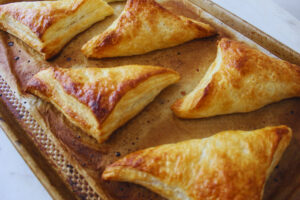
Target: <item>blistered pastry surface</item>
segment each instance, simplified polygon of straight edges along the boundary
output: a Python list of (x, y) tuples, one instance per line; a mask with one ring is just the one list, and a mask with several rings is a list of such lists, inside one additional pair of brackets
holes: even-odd
[(209, 199), (220, 199), (224, 200), (237, 199), (244, 199), (261, 200), (263, 195), (264, 185), (270, 173), (277, 164), (289, 143), (292, 136), (292, 130), (285, 126), (278, 126), (249, 131), (228, 130), (218, 133), (208, 138), (188, 140), (182, 142), (157, 146), (135, 152), (130, 154), (108, 166), (103, 173), (102, 177), (106, 180), (127, 181), (141, 184), (169, 199), (175, 200), (190, 199), (188, 200)]
[(177, 116), (185, 118), (202, 118), (225, 114), (251, 112), (269, 104), (293, 97), (300, 97), (300, 66), (295, 65), (269, 56), (254, 48), (244, 43), (226, 38), (222, 38), (218, 43), (218, 52), (215, 60), (211, 65), (202, 79), (192, 92), (177, 101), (172, 105), (172, 109)]

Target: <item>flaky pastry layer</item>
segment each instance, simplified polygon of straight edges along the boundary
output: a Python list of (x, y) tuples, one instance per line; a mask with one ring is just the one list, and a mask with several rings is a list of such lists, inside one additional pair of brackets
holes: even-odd
[(282, 60), (271, 57), (254, 48), (244, 43), (224, 38), (219, 41), (217, 57), (211, 65), (205, 75), (200, 82), (192, 92), (177, 101), (172, 105), (172, 109), (177, 116), (184, 118), (202, 118), (225, 114), (250, 112), (258, 109), (268, 104), (288, 98), (300, 96), (300, 67)]
[(93, 24), (103, 19), (107, 16), (113, 14), (113, 10), (104, 0), (61, 0), (59, 1), (46, 1), (24, 2), (18, 2), (4, 5), (0, 5), (0, 28), (6, 31), (22, 40), (27, 44), (43, 55), (47, 60), (55, 55), (77, 34), (85, 30)]
[(181, 16), (176, 16), (161, 6), (153, 0), (128, 0), (124, 10), (116, 21), (104, 32), (88, 41), (82, 48), (82, 52), (88, 57), (98, 58), (137, 55), (146, 53), (155, 50), (174, 46), (196, 38), (201, 38), (210, 36), (216, 33), (214, 29), (210, 25)]
[(171, 69), (153, 66), (131, 65), (112, 68), (83, 68), (75, 69), (49, 68), (38, 73), (28, 82), (27, 91), (40, 97), (53, 104), (72, 122), (93, 137), (99, 142), (103, 142), (112, 132), (137, 114), (159, 94), (161, 90), (179, 80), (179, 74)]
[(211, 199), (234, 200), (243, 200), (247, 199), (256, 200), (261, 200), (263, 196), (263, 192), (266, 181), (272, 171), (279, 161), (283, 153), (289, 144), (292, 136), (292, 130), (285, 126), (279, 126), (275, 127), (267, 127), (262, 129), (251, 131), (225, 131), (204, 139), (198, 139), (190, 140), (174, 144), (163, 145), (142, 150), (132, 153), (119, 160), (107, 167), (103, 173), (102, 178), (106, 180), (126, 181), (140, 184), (146, 187), (170, 200), (206, 200)]

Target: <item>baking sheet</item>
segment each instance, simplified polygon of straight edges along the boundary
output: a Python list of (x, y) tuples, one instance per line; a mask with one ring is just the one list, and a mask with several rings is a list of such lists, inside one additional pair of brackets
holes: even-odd
[[(114, 7), (116, 15), (96, 24), (86, 31), (75, 37), (63, 50), (57, 57), (49, 62), (45, 62), (40, 56), (21, 41), (5, 33), (0, 33), (1, 43), (0, 56), (6, 59), (1, 59), (1, 75), (9, 86), (14, 96), (29, 114), (38, 124), (54, 145), (51, 151), (42, 144), (42, 140), (36, 140), (35, 143), (44, 157), (54, 157), (52, 151), (58, 149), (59, 153), (56, 160), (65, 161), (61, 166), (53, 159), (46, 160), (67, 184), (65, 188), (74, 192), (78, 198), (83, 199), (112, 199), (140, 199), (164, 199), (159, 196), (140, 186), (129, 183), (107, 182), (101, 181), (101, 174), (105, 166), (133, 151), (166, 143), (171, 143), (194, 138), (203, 138), (214, 134), (220, 131), (234, 129), (251, 130), (271, 125), (285, 124), (291, 127), (294, 132), (293, 140), (279, 164), (272, 174), (266, 186), (264, 200), (298, 199), (300, 195), (300, 157), (299, 153), (300, 147), (300, 126), (298, 122), (300, 117), (300, 99), (292, 99), (269, 105), (257, 111), (244, 114), (235, 114), (196, 120), (182, 120), (174, 116), (169, 108), (174, 101), (191, 91), (199, 82), (216, 55), (216, 43), (220, 37), (225, 36), (245, 41), (270, 54), (269, 52), (227, 26), (210, 14), (201, 10), (193, 4), (187, 1), (167, 0), (160, 3), (176, 14), (181, 14), (197, 20), (203, 20), (209, 22), (221, 32), (219, 36), (196, 40), (171, 48), (155, 51), (144, 55), (127, 57), (96, 60), (87, 60), (80, 51), (80, 47), (93, 36), (97, 35), (108, 27), (122, 10), (125, 3), (116, 3), (110, 4)], [(110, 138), (104, 143), (99, 145), (91, 138), (86, 136), (82, 131), (72, 125), (51, 105), (23, 92), (29, 79), (40, 70), (49, 66), (70, 67), (112, 67), (126, 64), (149, 64), (172, 68), (180, 73), (182, 78), (180, 82), (167, 88), (150, 104), (138, 115), (112, 134)], [(24, 116), (18, 112), (18, 107), (9, 106), (10, 101), (2, 97), (3, 102), (13, 113), (15, 118), (24, 126)], [(286, 54), (299, 58), (289, 50), (274, 49), (279, 52), (284, 51), (276, 55), (282, 57)], [(275, 44), (271, 43), (270, 49), (273, 53)], [(38, 134), (29, 134), (34, 139)], [(8, 46), (8, 42), (13, 42), (14, 46)], [(198, 1), (208, 5), (207, 1)], [(119, 152), (121, 156), (117, 156)]]

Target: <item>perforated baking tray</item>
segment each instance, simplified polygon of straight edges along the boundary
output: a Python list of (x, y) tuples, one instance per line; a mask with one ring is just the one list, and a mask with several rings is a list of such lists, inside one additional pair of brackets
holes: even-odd
[[(127, 183), (105, 182), (101, 180), (101, 173), (106, 165), (118, 159), (115, 153), (119, 152), (123, 156), (133, 151), (151, 146), (194, 138), (202, 138), (223, 130), (234, 129), (250, 130), (270, 125), (286, 124), (292, 128), (294, 132), (293, 140), (278, 166), (272, 174), (266, 186), (264, 199), (281, 200), (294, 200), (299, 199), (300, 193), (300, 131), (300, 99), (291, 99), (267, 106), (257, 111), (245, 114), (235, 114), (199, 120), (181, 120), (172, 115), (169, 107), (177, 98), (190, 91), (199, 81), (216, 55), (216, 43), (218, 39), (224, 36), (244, 41), (259, 48), (266, 53), (300, 65), (300, 55), (249, 24), (208, 0), (160, 0), (161, 4), (173, 12), (210, 23), (220, 31), (219, 36), (196, 40), (171, 48), (152, 52), (141, 56), (96, 60), (87, 60), (80, 52), (80, 47), (89, 39), (102, 31), (112, 23), (123, 9), (124, 3), (112, 3), (116, 14), (95, 25), (72, 40), (64, 49), (59, 56), (49, 62), (45, 62), (40, 56), (21, 41), (6, 33), (0, 31), (0, 110), (1, 118), (0, 123), (2, 128), (32, 170), (54, 199), (140, 199), (164, 199), (140, 186)], [(30, 77), (41, 69), (49, 66), (70, 67), (87, 67), (91, 66), (106, 67), (118, 66), (125, 64), (150, 64), (173, 68), (181, 73), (182, 81), (166, 89), (148, 106), (141, 113), (118, 130), (102, 145), (98, 145), (88, 138), (84, 137), (84, 133), (74, 127), (52, 106), (24, 92), (26, 82)]]

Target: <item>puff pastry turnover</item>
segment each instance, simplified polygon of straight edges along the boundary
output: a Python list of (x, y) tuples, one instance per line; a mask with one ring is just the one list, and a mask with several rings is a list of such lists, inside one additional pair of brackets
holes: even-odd
[(174, 46), (196, 38), (200, 38), (210, 36), (215, 34), (214, 30), (210, 25), (200, 22), (181, 16), (177, 16), (171, 13), (153, 0), (128, 0), (126, 5), (123, 11), (117, 20), (105, 31), (101, 34), (93, 38), (82, 47), (82, 52), (88, 57), (98, 58), (109, 57), (126, 56), (142, 54), (155, 50)]
[(268, 104), (279, 101), (283, 99), (300, 96), (300, 67), (278, 59), (269, 56), (256, 49), (251, 47), (244, 43), (223, 38), (219, 43), (217, 57), (210, 67), (201, 81), (192, 92), (175, 102), (171, 108), (177, 116), (184, 118), (200, 118), (239, 112), (248, 112), (256, 110)]
[(289, 143), (292, 135), (292, 130), (285, 126), (279, 126), (277, 127), (268, 127), (263, 129), (252, 131), (225, 131), (205, 139), (197, 139), (145, 149), (128, 155), (116, 162), (106, 168), (102, 176), (106, 180), (128, 181), (140, 184), (158, 193), (168, 199), (173, 200), (213, 200), (217, 199), (224, 200), (258, 200), (262, 199), (264, 187), (266, 181), (275, 166), (276, 166)]
[(50, 102), (56, 106), (68, 119), (98, 141), (99, 143), (103, 141), (115, 130), (137, 114), (159, 94), (162, 89), (179, 80), (179, 74), (171, 69), (153, 66), (129, 65), (112, 68), (83, 68), (75, 69), (49, 68), (38, 73), (28, 82), (27, 91), (40, 97), (45, 100)]
[(113, 14), (113, 10), (107, 3), (102, 0), (61, 0), (57, 1), (50, 1), (20, 2), (2, 5), (0, 5), (0, 28), (17, 37), (42, 54), (47, 59), (51, 58), (60, 51), (67, 42), (71, 40), (74, 36), (83, 31), (95, 23), (103, 19), (107, 16)]

